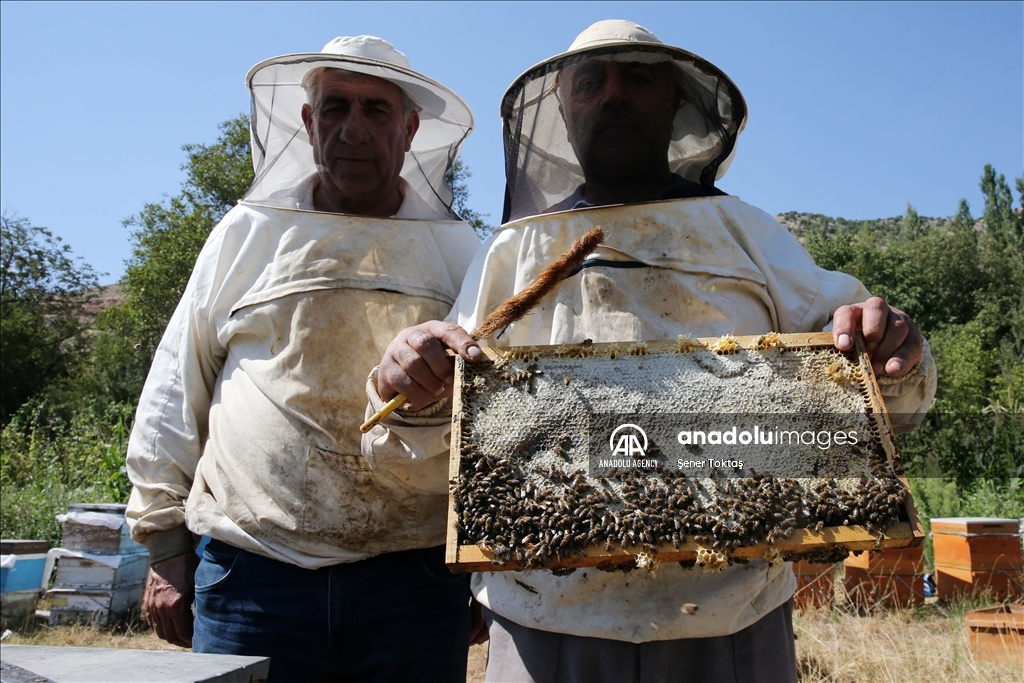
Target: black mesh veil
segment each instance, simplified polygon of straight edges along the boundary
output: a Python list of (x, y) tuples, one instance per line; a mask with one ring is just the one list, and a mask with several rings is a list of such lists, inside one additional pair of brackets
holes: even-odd
[(668, 153), (670, 171), (709, 188), (725, 173), (734, 153), (737, 139), (746, 121), (746, 105), (738, 89), (724, 73), (702, 58), (677, 48), (658, 43), (620, 42), (567, 53), (541, 63), (521, 75), (507, 91), (501, 103), (506, 171), (506, 194), (503, 222), (541, 213), (573, 193), (584, 181), (582, 169), (572, 148), (560, 109), (559, 77), (564, 69), (593, 59), (629, 62), (670, 64), (682, 94), (680, 106), (676, 113)]

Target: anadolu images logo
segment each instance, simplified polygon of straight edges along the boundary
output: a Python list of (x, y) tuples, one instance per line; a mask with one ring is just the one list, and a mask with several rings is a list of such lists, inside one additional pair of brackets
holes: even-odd
[(644, 457), (648, 446), (647, 434), (638, 425), (626, 423), (619, 426), (612, 432), (608, 443), (613, 456), (623, 456), (629, 458)]

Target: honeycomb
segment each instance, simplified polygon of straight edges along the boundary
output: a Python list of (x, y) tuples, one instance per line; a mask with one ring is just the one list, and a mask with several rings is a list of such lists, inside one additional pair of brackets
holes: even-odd
[[(775, 562), (802, 556), (838, 560), (853, 550), (916, 543), (922, 534), (904, 480), (890, 426), (863, 348), (842, 354), (832, 346), (831, 335), (769, 335), (696, 340), (687, 337), (666, 341), (485, 350), (491, 362), (457, 363), (451, 468), (451, 497), (448, 563), (463, 570), (548, 569), (567, 571), (583, 566), (629, 571), (673, 560), (710, 571), (760, 556)], [(794, 419), (804, 420), (807, 431), (788, 429)], [(616, 455), (616, 435), (630, 435)]]

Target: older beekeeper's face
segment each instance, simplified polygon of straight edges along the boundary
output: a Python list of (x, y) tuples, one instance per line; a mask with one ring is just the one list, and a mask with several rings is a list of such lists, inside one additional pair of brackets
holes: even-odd
[(370, 215), (393, 215), (401, 202), (399, 179), (405, 158), (419, 125), (419, 115), (406, 106), (401, 90), (394, 84), (376, 77), (333, 69), (323, 69), (317, 76), (313, 86), (312, 103), (303, 106), (302, 116), (313, 150), (319, 176), (319, 185), (314, 194), (318, 209)]
[(569, 140), (588, 180), (613, 181), (667, 170), (667, 152), (672, 133), (674, 117), (680, 103), (680, 94), (669, 65), (611, 61), (596, 58), (566, 68), (561, 74), (559, 88), (563, 118), (567, 127)]

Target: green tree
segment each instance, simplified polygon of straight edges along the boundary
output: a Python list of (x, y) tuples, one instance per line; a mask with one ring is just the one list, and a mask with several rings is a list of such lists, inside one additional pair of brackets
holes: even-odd
[(903, 225), (900, 234), (901, 239), (908, 240), (914, 240), (921, 236), (923, 231), (923, 223), (915, 208), (912, 204), (908, 203), (903, 221)]
[(99, 337), (96, 342), (92, 371), (87, 379), (95, 393), (105, 396), (107, 400), (134, 403), (139, 395), (157, 346), (167, 324), (184, 291), (197, 257), (210, 232), (220, 219), (246, 192), (253, 179), (247, 115), (241, 115), (220, 125), (220, 134), (214, 144), (185, 144), (187, 160), (182, 167), (187, 174), (180, 193), (161, 203), (150, 203), (124, 224), (132, 230), (133, 251), (121, 283), (125, 298), (121, 305), (104, 311), (98, 321)]
[(67, 373), (84, 354), (88, 346), (87, 323), (82, 315), (82, 307), (89, 302), (97, 285), (97, 275), (89, 265), (72, 255), (70, 247), (46, 228), (32, 225), (27, 219), (3, 214), (0, 235), (2, 269), (0, 273), (0, 423), (5, 423), (21, 405)]
[[(845, 221), (816, 216), (805, 225), (805, 245), (820, 266), (853, 274), (871, 290), (910, 314), (930, 341), (939, 371), (939, 389), (933, 409), (919, 429), (900, 439), (905, 458), (916, 473), (948, 477), (967, 498), (975, 491), (996, 491), (1024, 502), (1024, 486), (1018, 485), (1024, 475), (1024, 240), (1020, 239), (1022, 212), (1014, 209), (1012, 193), (1004, 177), (986, 165), (980, 182), (985, 196), (985, 215), (976, 223), (965, 200), (960, 201), (956, 214), (949, 220), (922, 219), (910, 204), (904, 218), (865, 222), (857, 228)], [(1024, 177), (1015, 183), (1024, 191)]]
[[(981, 188), (985, 196), (985, 219), (987, 232), (1005, 246), (1020, 246), (1024, 235), (1024, 217), (1014, 211), (1012, 194), (1003, 174), (997, 174), (995, 170), (990, 164), (986, 164), (981, 181)], [(1020, 179), (1017, 184), (1019, 189), (1024, 179)]]
[(469, 208), (468, 203), (469, 195), (468, 180), (472, 175), (467, 166), (464, 165), (461, 159), (456, 159), (445, 175), (445, 180), (453, 192), (453, 208), (458, 215), (467, 221), (481, 239), (485, 238), (495, 229), (486, 222), (490, 214), (481, 214)]

